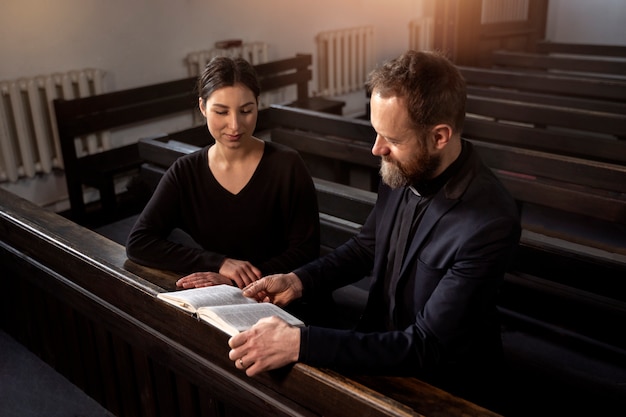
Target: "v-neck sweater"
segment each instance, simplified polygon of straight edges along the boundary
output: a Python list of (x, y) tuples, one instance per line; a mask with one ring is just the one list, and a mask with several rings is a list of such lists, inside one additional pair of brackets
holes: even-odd
[[(317, 257), (319, 253), (319, 218), (317, 201), (313, 181), (301, 157), (294, 149), (266, 141), (262, 158), (249, 181), (236, 195), (221, 187), (208, 166), (208, 146), (198, 151), (180, 158), (167, 170), (133, 228), (127, 242), (127, 252), (129, 259), (146, 266), (186, 273), (202, 271), (218, 271), (225, 258), (230, 258), (249, 261), (261, 270), (264, 275), (289, 271)], [(189, 235), (197, 245), (186, 245), (167, 240), (174, 229), (179, 229)]]

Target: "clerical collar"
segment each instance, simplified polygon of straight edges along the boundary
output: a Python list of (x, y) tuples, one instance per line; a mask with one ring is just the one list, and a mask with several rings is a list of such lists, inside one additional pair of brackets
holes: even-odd
[(415, 182), (408, 187), (413, 193), (419, 196), (428, 197), (433, 195), (439, 191), (451, 177), (457, 173), (469, 154), (467, 147), (463, 141), (461, 141), (462, 149), (460, 154), (455, 161), (451, 164), (438, 176), (430, 180)]

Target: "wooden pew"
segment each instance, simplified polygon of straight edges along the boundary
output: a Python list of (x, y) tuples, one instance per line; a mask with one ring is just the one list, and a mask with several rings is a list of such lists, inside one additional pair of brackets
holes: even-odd
[[(623, 165), (598, 162), (592, 160), (562, 156), (557, 152), (543, 152), (524, 147), (524, 141), (537, 131), (541, 132), (538, 142), (546, 137), (540, 129), (522, 129), (526, 136), (518, 142), (508, 141), (505, 134), (501, 140), (497, 134), (491, 141), (488, 135), (492, 133), (501, 134), (516, 126), (477, 119), (476, 126), (497, 126), (491, 130), (487, 128), (471, 136), (480, 153), (488, 159), (488, 165), (497, 170), (499, 175), (506, 176), (506, 180), (514, 181), (512, 173), (526, 174), (536, 178), (539, 183), (542, 178), (559, 181), (565, 188), (576, 190), (576, 184), (596, 190), (589, 198), (595, 198), (593, 194), (603, 193), (599, 190), (609, 190), (611, 195), (623, 195), (625, 190), (620, 184), (626, 172)], [(360, 165), (371, 172), (378, 169), (379, 160), (371, 154), (370, 149), (376, 135), (368, 121), (341, 118), (341, 128), (333, 132), (333, 127), (338, 118), (300, 109), (289, 109), (282, 106), (272, 106), (272, 115), (274, 126), (271, 133), (272, 140), (287, 144), (306, 154), (316, 153), (320, 156), (344, 162), (348, 168), (350, 164)], [(600, 216), (609, 221), (624, 222), (618, 196), (613, 215), (606, 216), (593, 209), (578, 213), (595, 217)], [(353, 123), (355, 128), (352, 133), (346, 134), (347, 127), (346, 123)], [(342, 183), (341, 175), (325, 178)], [(621, 150), (626, 150), (622, 142), (614, 141), (622, 146)], [(322, 132), (315, 126), (324, 126)], [(370, 190), (375, 190), (376, 182)], [(567, 187), (567, 183), (571, 183), (573, 187)], [(318, 142), (324, 145), (318, 146)]]
[[(510, 144), (522, 147), (607, 162), (626, 163), (626, 150), (623, 142), (613, 139), (623, 139), (626, 117), (626, 82), (580, 79), (479, 68), (459, 67), (468, 84), (468, 117), (463, 132), (469, 137)], [(501, 121), (506, 123), (494, 124), (489, 121)], [(601, 87), (610, 87), (605, 90)]]
[(579, 55), (602, 56), (607, 57), (626, 58), (626, 46), (620, 45), (598, 44), (568, 43), (544, 40), (537, 42), (535, 52), (545, 54), (556, 54)]
[(509, 99), (504, 99), (480, 96), (468, 95), (467, 100), (467, 113), (475, 114), (500, 120), (525, 123), (536, 128), (559, 128), (584, 132), (591, 134), (599, 134), (608, 135), (614, 138), (626, 138), (626, 114), (621, 114), (587, 110), (568, 107), (548, 105), (538, 102), (522, 102)]
[(83, 195), (83, 185), (93, 187), (99, 190), (103, 213), (113, 216), (117, 206), (117, 199), (115, 191), (115, 179), (120, 175), (135, 172), (141, 161), (139, 157), (136, 144), (125, 145), (103, 152), (82, 156), (76, 150), (75, 139), (115, 128), (190, 111), (197, 105), (197, 98), (193, 92), (195, 81), (190, 78), (176, 81), (70, 100), (54, 99), (55, 116), (63, 158), (65, 174), (71, 209), (70, 218), (79, 223), (87, 223), (87, 209)]
[[(518, 74), (514, 77), (507, 77), (503, 72), (487, 69), (460, 67), (461, 71), (468, 82), (468, 113), (464, 130), (465, 135), (469, 137), (527, 148), (600, 161), (622, 164), (626, 162), (625, 142), (616, 139), (623, 139), (626, 117), (626, 99), (620, 102), (607, 99), (570, 96), (569, 87), (581, 92), (575, 84), (590, 87), (595, 83), (579, 80), (556, 79), (552, 90), (537, 92), (554, 78), (548, 75), (543, 76)], [(497, 120), (504, 123), (490, 123)], [(570, 80), (572, 85), (566, 86)]]
[(498, 86), (480, 85), (469, 84), (467, 88), (468, 95), (473, 96), (482, 96), (522, 102), (537, 103), (554, 106), (579, 109), (583, 110), (610, 113), (619, 115), (626, 113), (626, 103), (605, 100), (574, 97), (558, 94), (548, 94), (535, 92), (523, 91), (503, 85)]
[(499, 123), (493, 120), (476, 115), (468, 114), (464, 126), (464, 137), (494, 143), (508, 145), (525, 149), (540, 151), (605, 163), (620, 165), (626, 164), (626, 140), (617, 140), (604, 136), (589, 134), (583, 132), (543, 129), (536, 129), (532, 126), (512, 123)]
[[(480, 140), (472, 140), (479, 153), (510, 190), (522, 205), (523, 214), (528, 213), (523, 219), (526, 230), (560, 240), (574, 243), (588, 246), (589, 261), (596, 258), (593, 254), (595, 248), (622, 255), (626, 254), (623, 230), (626, 221), (625, 190), (623, 186), (626, 173), (624, 165), (600, 163), (580, 158), (565, 157), (555, 153), (541, 152)], [(320, 158), (311, 161), (311, 171), (319, 173), (324, 171), (312, 165), (323, 163), (321, 158), (326, 158), (332, 166), (344, 163), (348, 170), (355, 164), (374, 175), (378, 168), (378, 159), (372, 155), (370, 150), (373, 139), (369, 132), (361, 140), (340, 138), (333, 135), (322, 135), (315, 131), (307, 131), (290, 127), (290, 113), (296, 113), (299, 119), (309, 117), (309, 126), (324, 125), (327, 132), (331, 131), (334, 120), (327, 116), (296, 109), (289, 109), (273, 106), (275, 118), (284, 122), (286, 126), (276, 126), (272, 131), (271, 140), (292, 146), (306, 156), (313, 153)], [(333, 176), (332, 172), (323, 179), (342, 183), (342, 176)], [(585, 225), (599, 232), (596, 237), (588, 230), (582, 230), (580, 234), (575, 231)], [(359, 120), (357, 128), (362, 129), (364, 124)], [(605, 261), (611, 265), (610, 255)], [(567, 226), (575, 226), (570, 231)], [(374, 186), (368, 190), (375, 190)]]
[[(472, 141), (487, 164), (491, 167), (519, 201), (583, 215), (609, 222), (626, 223), (626, 202), (624, 198), (626, 190), (622, 185), (626, 176), (626, 167), (618, 165), (602, 163), (491, 143), (477, 140)], [(369, 173), (370, 185), (363, 187), (372, 191), (377, 188), (379, 160), (371, 154), (371, 144), (364, 140), (360, 142), (282, 127), (272, 129), (271, 140), (287, 145), (300, 151), (309, 163), (309, 168), (313, 175), (340, 183), (351, 184), (349, 173), (357, 169), (363, 172)]]
[[(613, 270), (611, 266), (577, 261), (544, 236), (525, 230), (517, 261), (505, 278), (500, 309), (505, 320), (505, 346), (511, 369), (510, 381), (512, 389), (524, 391), (526, 384), (533, 385), (533, 396), (542, 390), (542, 384), (558, 383), (573, 389), (579, 389), (585, 378), (567, 376), (567, 370), (559, 369), (560, 361), (545, 363), (541, 352), (525, 351), (524, 346), (537, 346), (519, 339), (519, 333), (542, 336), (554, 344), (564, 346), (568, 349), (581, 350), (592, 356), (610, 357), (618, 362), (624, 358), (626, 348), (610, 323), (622, 320), (626, 313), (626, 298), (617, 296), (625, 272), (624, 266)], [(319, 200), (324, 252), (344, 242), (358, 231), (375, 201), (375, 193), (316, 178), (315, 182)], [(170, 154), (144, 166), (153, 175), (152, 183), (156, 184), (166, 167), (158, 166), (192, 151), (193, 147), (182, 147), (175, 142), (168, 147), (168, 136), (140, 141), (146, 150), (155, 144), (157, 150), (151, 156)], [(366, 299), (366, 286), (354, 285), (335, 291), (335, 298), (347, 319), (355, 320)], [(319, 139), (319, 135), (306, 136), (306, 132), (298, 131), (293, 144), (304, 143), (302, 147), (309, 151), (313, 149), (310, 143)], [(584, 388), (585, 392), (601, 389), (619, 398), (619, 389), (612, 383)], [(354, 143), (347, 149), (353, 155), (367, 149)], [(559, 404), (553, 391), (547, 404)], [(545, 376), (545, 372), (555, 372), (547, 379), (537, 380), (539, 375)], [(582, 274), (585, 282), (576, 282), (576, 277)], [(526, 405), (534, 403), (532, 399), (525, 397)], [(325, 142), (319, 149), (327, 149), (329, 143)], [(572, 395), (571, 391), (563, 394), (566, 399)], [(555, 303), (561, 306), (554, 309)]]
[(173, 289), (175, 276), (136, 265), (126, 259), (123, 247), (58, 215), (43, 209), (0, 189), (0, 228), (4, 231), (0, 245), (0, 259), (4, 267), (0, 322), (4, 330), (30, 349), (116, 416), (269, 416), (342, 416), (349, 415), (384, 416), (494, 416), (498, 415), (413, 378), (347, 377), (331, 371), (298, 364), (251, 378), (235, 368), (228, 358), (227, 334), (155, 298), (159, 292)]
[[(89, 217), (83, 194), (83, 186), (95, 187), (100, 193), (101, 212), (97, 213), (97, 218), (108, 222), (127, 213), (118, 214), (117, 196), (115, 190), (115, 179), (121, 175), (135, 173), (141, 164), (136, 143), (85, 156), (77, 152), (75, 139), (104, 131), (131, 125), (148, 124), (162, 117), (197, 111), (196, 76), (179, 80), (70, 100), (56, 99), (54, 103), (56, 121), (63, 157), (66, 180), (71, 208), (69, 218), (82, 224), (92, 221)], [(312, 55), (301, 54), (294, 57), (256, 65), (263, 93), (294, 84), (297, 88), (297, 99), (288, 105), (339, 113), (345, 103), (320, 97), (309, 97), (308, 84), (312, 78)]]
[(626, 74), (626, 61), (622, 59), (613, 59), (602, 57), (595, 57), (568, 55), (557, 55), (520, 52), (501, 50), (492, 51), (491, 58), (491, 63), (493, 67), (514, 68), (536, 71), (547, 71), (551, 73), (591, 77), (619, 77), (623, 78)]
[(296, 98), (293, 102), (283, 104), (290, 106), (341, 115), (345, 102), (338, 100), (331, 99), (320, 96), (311, 96), (309, 92), (309, 84), (312, 80), (312, 71), (311, 67), (313, 63), (311, 54), (298, 54), (294, 57), (255, 65), (255, 69), (260, 80), (262, 92), (273, 91), (285, 87), (296, 85)]
[(480, 85), (490, 87), (499, 87), (540, 93), (599, 100), (603, 100), (621, 103), (626, 102), (626, 82), (622, 80), (603, 78), (586, 78), (546, 73), (534, 73), (512, 69), (483, 68), (463, 66), (457, 66), (469, 85)]
[[(618, 254), (626, 255), (626, 249), (621, 231), (626, 223), (625, 181), (626, 167), (573, 158), (474, 140), (474, 145), (485, 161), (494, 171), (522, 205), (523, 226), (529, 233), (524, 243), (528, 247), (542, 248), (546, 243), (539, 235), (571, 243), (562, 245), (560, 251), (578, 257), (585, 257), (590, 264), (605, 264), (606, 285), (617, 286), (616, 276), (625, 266), (608, 258), (598, 257), (592, 253), (597, 249), (606, 250)], [(336, 120), (335, 116), (276, 106), (271, 109), (275, 120), (284, 121), (285, 126), (276, 126), (272, 129), (271, 140), (293, 147), (303, 155), (315, 177), (336, 183), (350, 184), (344, 180), (343, 171), (337, 176), (337, 164), (347, 170), (358, 167), (376, 177), (379, 164), (378, 158), (371, 154), (372, 139), (363, 121), (358, 121), (354, 124), (368, 135), (357, 141), (358, 134), (352, 134), (353, 140), (294, 128), (290, 116), (309, 126), (324, 126), (325, 132), (330, 132)], [(180, 156), (198, 148), (181, 146), (178, 141), (189, 135), (185, 132), (140, 140), (140, 149), (145, 158), (158, 167), (155, 175), (149, 182), (154, 186), (165, 168)], [(587, 247), (585, 255), (567, 248), (572, 242)], [(339, 129), (346, 130), (350, 119), (342, 118)], [(596, 231), (598, 236), (588, 229), (576, 234), (578, 228), (585, 229), (583, 225)], [(325, 163), (333, 169), (327, 170), (315, 166)], [(374, 191), (378, 185), (374, 184), (366, 191)], [(556, 249), (552, 242), (551, 253)], [(308, 156), (317, 156), (311, 161)]]
[[(593, 187), (611, 187), (615, 178), (620, 184), (625, 172), (623, 166), (616, 171), (582, 161), (578, 164), (566, 158), (557, 158), (551, 155), (500, 147), (501, 146), (473, 141), (478, 150), (492, 168), (522, 206), (522, 225), (528, 232), (522, 240), (526, 256), (518, 262), (525, 267), (537, 264), (533, 260), (538, 253), (559, 253), (559, 264), (567, 266), (567, 258), (584, 259), (585, 270), (579, 263), (576, 268), (566, 268), (558, 274), (566, 280), (578, 271), (592, 271), (602, 265), (604, 269), (597, 286), (618, 289), (619, 275), (626, 272), (624, 260), (615, 263), (611, 255), (596, 256), (596, 251), (607, 251), (611, 254), (626, 255), (626, 244), (624, 240), (625, 220), (625, 201), (614, 197), (613, 192), (596, 191)], [(276, 127), (272, 133), (272, 140), (294, 147), (302, 152), (313, 172), (324, 172), (312, 166), (323, 163), (320, 158), (329, 158), (328, 164), (338, 163), (330, 155), (337, 139), (328, 139), (321, 141), (318, 135)], [(371, 160), (360, 167), (375, 175), (377, 161), (371, 156), (368, 144), (349, 144), (341, 143), (336, 147), (348, 150), (345, 154)], [(586, 169), (584, 185), (567, 183), (573, 177), (578, 178)], [(524, 174), (527, 165), (537, 170), (534, 175)], [(309, 160), (307, 154), (313, 153), (317, 148), (318, 159)], [(341, 178), (329, 176), (325, 179), (341, 183)], [(346, 169), (356, 164), (352, 161), (347, 164)], [(553, 176), (551, 178), (541, 177), (540, 174)], [(511, 170), (520, 169), (520, 173)], [(541, 265), (532, 267), (541, 269)]]

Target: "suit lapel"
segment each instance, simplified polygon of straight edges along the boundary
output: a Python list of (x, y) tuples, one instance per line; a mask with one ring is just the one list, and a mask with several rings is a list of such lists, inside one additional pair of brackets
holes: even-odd
[(387, 266), (387, 257), (390, 247), (390, 237), (393, 230), (393, 225), (398, 214), (398, 210), (402, 196), (402, 190), (394, 190), (389, 192), (388, 199), (381, 214), (381, 218), (377, 227), (378, 227), (376, 241), (376, 263), (377, 269), (373, 271), (373, 275), (378, 280), (383, 281), (385, 274), (385, 270)]
[(433, 198), (426, 209), (408, 249), (407, 254), (403, 262), (399, 275), (396, 279), (395, 286), (407, 273), (408, 265), (412, 265), (412, 260), (416, 257), (427, 237), (440, 218), (455, 206), (470, 184), (476, 175), (479, 162), (474, 152), (471, 143), (467, 142), (463, 145), (469, 147), (469, 156), (465, 162), (458, 171)]

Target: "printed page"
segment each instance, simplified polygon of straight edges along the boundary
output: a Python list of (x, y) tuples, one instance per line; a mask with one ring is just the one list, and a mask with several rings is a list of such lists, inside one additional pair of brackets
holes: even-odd
[(240, 288), (233, 286), (224, 284), (209, 287), (195, 288), (163, 293), (159, 293), (157, 297), (165, 301), (191, 313), (195, 313), (199, 307), (204, 306), (222, 305), (243, 304), (257, 304), (256, 300), (244, 297)]
[(269, 303), (255, 303), (257, 304), (237, 305), (228, 305), (205, 307), (199, 308), (197, 313), (199, 318), (219, 328), (231, 336), (247, 329), (254, 325), (258, 320), (264, 317), (277, 316), (283, 319), (293, 326), (305, 326), (302, 321), (276, 305)]

